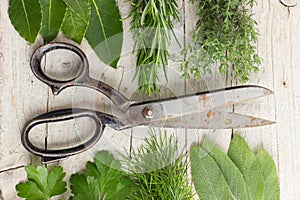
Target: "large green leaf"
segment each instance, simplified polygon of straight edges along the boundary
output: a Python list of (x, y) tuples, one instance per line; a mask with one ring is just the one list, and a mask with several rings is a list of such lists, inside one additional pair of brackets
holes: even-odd
[(193, 146), (190, 153), (191, 161), (192, 179), (194, 183), (195, 188), (200, 199), (205, 200), (212, 200), (210, 199), (219, 200), (230, 200), (230, 193), (225, 179), (220, 169), (215, 161), (206, 151), (201, 148), (197, 146)]
[(40, 2), (42, 10), (42, 26), (40, 32), (40, 33), (46, 42), (49, 42), (56, 38), (57, 35), (60, 29), (62, 22), (63, 21), (66, 9), (66, 6), (63, 0), (40, 0)]
[(207, 139), (204, 139), (202, 146), (202, 147), (215, 161), (218, 165), (228, 185), (230, 192), (230, 199), (239, 200), (247, 200), (248, 198), (247, 189), (245, 181), (240, 171), (228, 156), (220, 150), (213, 144)]
[(243, 176), (246, 182), (249, 199), (250, 200), (260, 200), (264, 198), (264, 181), (260, 167), (260, 166), (255, 156), (247, 144), (244, 140), (240, 135), (235, 135), (232, 140), (229, 147), (228, 154), (231, 159), (239, 169)]
[(118, 7), (115, 0), (92, 0), (92, 7), (88, 29), (85, 36), (91, 46), (101, 60), (106, 64), (112, 67), (116, 68), (119, 59), (121, 54), (123, 38), (123, 30), (121, 18)]
[(27, 41), (31, 43), (35, 42), (37, 36), (41, 26), (41, 9), (40, 5), (39, 0), (9, 0), (9, 6), (8, 11), (11, 22), (20, 35)]
[(91, 7), (91, 0), (63, 0), (71, 10), (83, 20), (84, 20), (87, 24), (89, 19)]
[(75, 41), (80, 44), (86, 32), (88, 26), (90, 14), (91, 12), (91, 1), (89, 0), (79, 0), (81, 1), (75, 0), (64, 0), (64, 1), (67, 5), (66, 15), (65, 16), (63, 24), (61, 29), (65, 36)]
[(275, 164), (268, 152), (263, 149), (262, 149), (257, 152), (256, 156), (259, 163), (261, 167), (262, 174), (264, 179), (264, 200), (279, 200), (280, 198), (280, 192), (279, 181)]

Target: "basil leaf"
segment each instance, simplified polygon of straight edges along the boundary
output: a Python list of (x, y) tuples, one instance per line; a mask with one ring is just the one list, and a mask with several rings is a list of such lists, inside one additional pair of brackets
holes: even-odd
[(212, 144), (208, 139), (204, 139), (202, 146), (202, 147), (215, 161), (219, 167), (226, 181), (229, 188), (230, 192), (231, 199), (240, 200), (247, 200), (248, 198), (247, 189), (245, 181), (240, 171), (228, 156)]
[(231, 159), (239, 169), (243, 176), (245, 180), (247, 186), (248, 196), (250, 200), (256, 199), (260, 199), (259, 200), (264, 198), (264, 185), (263, 178), (259, 163), (258, 162), (255, 156), (247, 144), (244, 140), (240, 135), (235, 135), (232, 140), (229, 147), (228, 154)]
[(65, 16), (63, 24), (61, 29), (65, 36), (75, 41), (80, 44), (86, 32), (88, 26), (90, 14), (91, 12), (91, 5), (90, 0), (83, 0), (79, 1), (75, 0), (64, 0), (64, 1), (67, 5), (66, 15)]
[(9, 3), (8, 13), (12, 24), (16, 30), (20, 35), (22, 37), (27, 41), (31, 43), (35, 42), (37, 36), (41, 26), (41, 9), (40, 5), (39, 0), (10, 0)]
[(62, 22), (63, 21), (66, 9), (66, 6), (63, 0), (40, 0), (40, 2), (42, 10), (42, 25), (40, 33), (46, 42), (49, 42), (56, 38), (57, 35), (60, 29)]
[(112, 66), (110, 67), (116, 68), (121, 53), (123, 40), (123, 30), (121, 18), (118, 7), (115, 0), (92, 0), (92, 8), (88, 28), (85, 36), (90, 45), (96, 53), (99, 58), (106, 64)]
[(190, 153), (191, 159), (191, 163), (192, 179), (194, 183), (195, 188), (200, 199), (205, 200), (209, 200), (213, 199), (217, 200), (222, 199), (230, 200), (230, 195), (228, 186), (222, 172), (215, 161), (206, 151), (201, 148), (197, 146), (193, 146)]
[(262, 173), (264, 180), (264, 200), (279, 200), (280, 198), (280, 190), (279, 181), (275, 164), (268, 152), (263, 149), (262, 149), (257, 152), (256, 157), (260, 165)]

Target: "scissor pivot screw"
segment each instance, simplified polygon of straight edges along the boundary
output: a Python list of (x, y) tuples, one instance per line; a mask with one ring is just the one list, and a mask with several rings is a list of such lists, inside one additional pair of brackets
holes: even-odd
[(153, 118), (153, 111), (150, 107), (146, 107), (143, 111), (143, 113), (144, 117), (149, 119)]

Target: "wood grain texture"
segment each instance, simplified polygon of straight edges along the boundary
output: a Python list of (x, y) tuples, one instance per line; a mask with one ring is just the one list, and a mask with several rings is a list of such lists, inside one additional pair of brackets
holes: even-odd
[[(278, 1), (259, 1), (252, 11), (257, 22), (260, 33), (257, 50), (263, 61), (258, 74), (252, 74), (248, 83), (266, 87), (274, 91), (273, 95), (225, 108), (225, 110), (240, 113), (257, 116), (276, 121), (275, 125), (250, 129), (228, 130), (201, 130), (167, 129), (170, 134), (176, 134), (179, 139), (181, 147), (188, 151), (192, 144), (200, 144), (204, 137), (209, 137), (221, 150), (227, 151), (232, 134), (241, 134), (255, 151), (263, 146), (271, 155), (275, 161), (280, 176), (281, 196), (282, 200), (298, 199), (300, 195), (300, 151), (298, 145), (300, 141), (300, 77), (300, 66), (299, 62), (300, 48), (300, 4), (293, 7), (286, 7)], [(86, 88), (71, 88), (67, 89), (57, 96), (53, 95), (47, 86), (34, 77), (29, 68), (29, 61), (33, 50), (42, 45), (43, 41), (39, 38), (33, 46), (23, 40), (12, 27), (7, 14), (8, 0), (0, 1), (0, 199), (16, 199), (15, 185), (26, 178), (23, 166), (30, 163), (40, 164), (40, 159), (29, 154), (23, 147), (20, 140), (20, 132), (27, 121), (38, 114), (57, 109), (71, 107), (81, 107), (93, 109), (119, 116), (121, 112), (103, 95)], [(124, 20), (124, 41), (121, 59), (117, 70), (108, 67), (101, 62), (85, 40), (79, 47), (86, 53), (90, 64), (90, 76), (107, 83), (120, 91), (131, 100), (142, 101), (150, 97), (138, 95), (137, 88), (137, 79), (132, 83), (135, 67), (135, 56), (132, 52), (133, 44), (129, 30), (130, 20)], [(67, 174), (66, 181), (71, 174), (83, 169), (87, 161), (92, 159), (96, 152), (103, 150), (109, 150), (118, 157), (118, 152), (129, 153), (143, 143), (143, 139), (148, 136), (148, 127), (138, 127), (120, 132), (107, 128), (102, 138), (93, 148), (86, 152), (47, 166), (51, 167), (58, 164), (63, 166)], [(156, 99), (216, 89), (240, 84), (232, 79), (230, 73), (221, 77), (216, 71), (201, 80), (180, 80), (178, 57), (180, 57), (180, 48), (171, 45), (171, 56), (168, 70), (169, 76), (169, 82), (165, 82), (161, 72), (161, 94), (150, 98)], [(46, 138), (48, 148), (55, 148), (75, 143), (89, 136), (87, 122), (74, 121), (61, 126), (40, 126), (32, 136), (41, 139), (36, 142), (42, 147)], [(175, 22), (175, 32), (182, 46), (186, 46), (191, 40), (191, 31), (195, 28), (197, 7), (186, 0), (179, 0), (180, 20)], [(76, 66), (76, 59), (70, 59), (67, 63), (63, 58), (47, 56), (44, 64), (46, 72), (53, 73)], [(117, 0), (123, 18), (128, 15), (130, 7), (128, 2)], [(60, 34), (56, 41), (70, 42)]]

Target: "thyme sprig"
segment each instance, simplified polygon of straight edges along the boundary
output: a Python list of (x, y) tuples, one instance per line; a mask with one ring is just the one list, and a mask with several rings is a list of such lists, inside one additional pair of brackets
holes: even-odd
[(139, 91), (141, 92), (145, 92), (149, 95), (159, 91), (157, 84), (158, 77), (157, 75), (159, 67), (162, 67), (167, 81), (166, 68), (168, 64), (169, 53), (167, 48), (171, 41), (171, 36), (173, 28), (172, 19), (178, 19), (178, 6), (176, 0), (134, 0), (130, 1), (132, 6), (131, 11), (128, 17), (132, 18), (130, 28), (133, 34), (133, 38), (135, 43), (134, 47), (137, 51), (137, 58), (135, 78), (138, 77)]
[[(219, 71), (222, 75), (231, 69), (236, 79), (237, 79), (243, 83), (247, 81), (251, 72), (258, 72), (258, 67), (261, 63), (261, 59), (257, 54), (255, 44), (258, 39), (259, 32), (256, 27), (257, 23), (249, 12), (255, 3), (255, 0), (231, 0), (225, 1), (221, 0), (204, 0), (198, 1), (199, 5), (197, 14), (199, 18), (197, 22), (193, 37), (193, 44), (188, 46), (183, 52), (188, 58), (184, 61), (183, 61), (180, 68), (183, 73), (183, 77), (189, 78), (192, 74), (195, 78), (199, 78), (204, 74), (211, 71), (212, 63), (219, 63)], [(197, 0), (190, 0), (194, 3)]]

